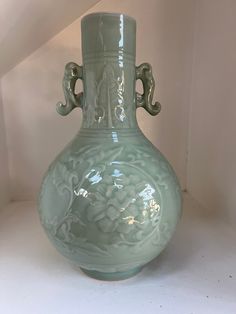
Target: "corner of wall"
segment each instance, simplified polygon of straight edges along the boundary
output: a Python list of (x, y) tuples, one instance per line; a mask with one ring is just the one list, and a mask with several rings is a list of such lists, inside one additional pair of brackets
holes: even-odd
[(191, 194), (191, 192), (189, 189), (190, 182), (189, 175), (190, 170), (189, 163), (190, 154), (191, 148), (191, 126), (192, 116), (193, 96), (194, 76), (194, 71), (196, 60), (196, 40), (197, 30), (198, 10), (198, 5), (197, 0), (195, 0), (194, 3), (194, 15), (192, 27), (192, 34), (193, 32), (192, 39), (192, 48), (191, 55), (192, 53), (191, 60), (190, 79), (189, 102), (188, 119), (187, 124), (188, 122), (187, 129), (187, 135), (186, 156), (186, 191)]
[(0, 80), (0, 209), (4, 207), (10, 200), (9, 181), (9, 173), (8, 160), (8, 156), (6, 138), (5, 122), (4, 117), (3, 107), (1, 91), (1, 78)]

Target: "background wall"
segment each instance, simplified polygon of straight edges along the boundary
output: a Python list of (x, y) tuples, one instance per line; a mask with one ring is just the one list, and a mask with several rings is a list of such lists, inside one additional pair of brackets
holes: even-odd
[(0, 76), (7, 72), (15, 66), (21, 61), (47, 41), (85, 12), (100, 0), (70, 0), (68, 5), (68, 0), (19, 0), (1, 0), (0, 3)]
[(219, 0), (197, 0), (197, 8), (194, 52), (193, 75), (191, 98), (190, 130), (189, 143), (188, 178), (187, 186), (190, 193), (206, 207), (231, 223), (236, 223), (236, 213), (235, 209), (236, 199), (236, 142), (235, 138), (236, 130), (236, 20), (236, 1), (232, 0), (227, 0), (223, 1)]
[[(32, 199), (36, 196), (43, 174), (52, 160), (74, 135), (80, 126), (81, 120), (81, 112), (76, 110), (64, 119), (55, 113), (55, 107), (56, 101), (64, 99), (61, 84), (65, 64), (71, 60), (81, 64), (80, 27), (80, 19), (78, 19), (4, 76), (2, 80), (3, 100), (6, 119), (7, 140), (9, 151), (9, 159), (11, 194), (14, 200)], [(147, 61), (153, 65), (153, 72), (157, 82), (155, 97), (163, 106), (160, 116), (153, 118), (142, 110), (138, 110), (138, 119), (141, 127), (147, 136), (167, 157), (174, 167), (180, 179), (183, 189), (186, 184), (186, 164), (190, 89), (191, 81), (193, 34), (194, 0), (149, 0), (148, 4), (141, 0), (102, 0), (88, 12), (103, 11), (123, 12), (132, 16), (137, 20), (137, 64)]]
[(2, 101), (1, 92), (1, 84), (0, 86), (0, 209), (8, 202), (9, 198), (9, 178), (8, 169), (7, 150), (6, 144), (5, 129)]

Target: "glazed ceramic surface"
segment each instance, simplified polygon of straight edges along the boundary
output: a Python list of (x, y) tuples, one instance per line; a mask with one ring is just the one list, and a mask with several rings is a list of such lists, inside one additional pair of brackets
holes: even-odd
[[(123, 279), (134, 275), (147, 263), (154, 258), (165, 248), (173, 233), (181, 213), (181, 191), (176, 175), (166, 159), (147, 139), (138, 127), (136, 119), (136, 109), (143, 106), (150, 114), (155, 115), (160, 111), (160, 103), (153, 103), (154, 81), (150, 65), (145, 63), (135, 67), (135, 44), (136, 22), (131, 18), (121, 14), (98, 13), (85, 16), (82, 21), (82, 39), (83, 67), (71, 62), (66, 65), (63, 86), (66, 103), (58, 103), (57, 111), (64, 116), (76, 107), (80, 107), (83, 112), (83, 120), (81, 130), (50, 166), (43, 181), (39, 198), (39, 212), (42, 224), (50, 240), (61, 253), (79, 266), (89, 275), (99, 279), (110, 280)], [(78, 78), (83, 81), (84, 91), (75, 95), (75, 85)], [(136, 79), (142, 80), (144, 92), (140, 94), (135, 92)]]

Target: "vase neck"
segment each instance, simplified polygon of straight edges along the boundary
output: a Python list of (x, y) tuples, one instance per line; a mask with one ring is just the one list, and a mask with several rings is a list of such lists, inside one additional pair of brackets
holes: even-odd
[(98, 13), (86, 16), (82, 21), (82, 44), (83, 66), (84, 95), (83, 114), (83, 128), (133, 128), (137, 126), (136, 118), (135, 89), (135, 34), (136, 28), (135, 21), (123, 15), (115, 14)]
[(82, 127), (87, 128), (131, 128), (137, 125), (136, 119), (135, 100), (135, 72), (134, 57), (126, 55), (122, 52), (114, 52), (100, 55), (87, 56), (83, 61), (84, 67), (84, 89), (85, 101), (83, 111), (83, 122)]

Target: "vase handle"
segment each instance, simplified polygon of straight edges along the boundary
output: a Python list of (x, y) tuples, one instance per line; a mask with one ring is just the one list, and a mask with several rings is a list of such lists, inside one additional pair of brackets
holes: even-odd
[(156, 103), (152, 104), (153, 97), (155, 86), (155, 82), (152, 73), (152, 68), (150, 64), (148, 63), (143, 63), (137, 67), (136, 68), (136, 80), (140, 79), (142, 81), (143, 87), (143, 94), (136, 92), (136, 106), (145, 108), (152, 116), (156, 115), (160, 112), (161, 108), (161, 104), (158, 102), (154, 102)]
[(75, 93), (75, 89), (76, 81), (79, 79), (83, 80), (83, 67), (78, 65), (74, 62), (70, 62), (66, 64), (65, 69), (63, 81), (63, 88), (65, 99), (65, 103), (64, 105), (61, 101), (57, 103), (56, 108), (58, 113), (64, 116), (70, 113), (74, 108), (78, 107), (82, 108), (83, 104), (83, 92), (81, 92), (77, 94)]

